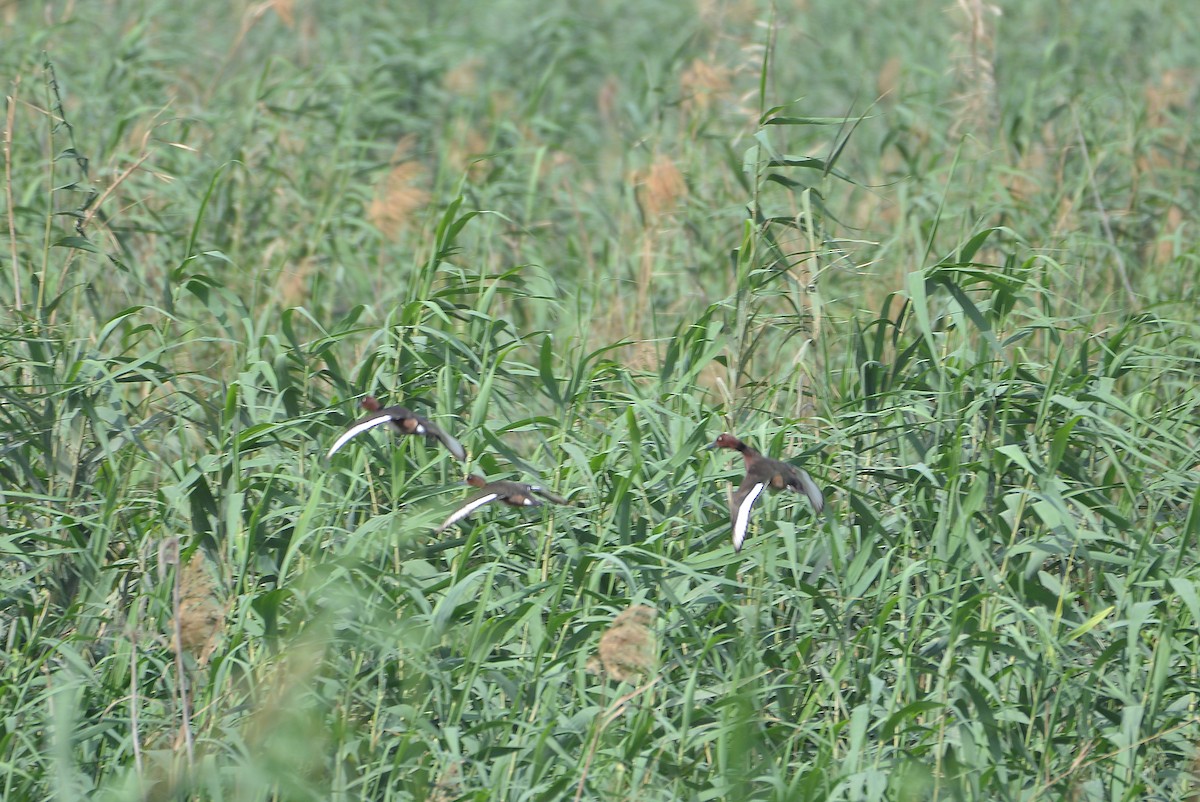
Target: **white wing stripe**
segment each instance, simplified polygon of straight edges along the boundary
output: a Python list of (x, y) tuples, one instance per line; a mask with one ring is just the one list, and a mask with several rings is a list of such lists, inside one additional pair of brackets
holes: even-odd
[(354, 425), (344, 432), (333, 444), (326, 455), (326, 459), (330, 458), (348, 441), (359, 434), (379, 425), (384, 424), (392, 420), (390, 413), (381, 415), (367, 419), (359, 423)]
[(765, 483), (757, 483), (750, 490), (735, 513), (733, 529), (733, 545), (736, 551), (740, 551), (747, 534), (749, 517), (752, 506), (766, 487)]
[(495, 493), (490, 493), (473, 500), (467, 503), (449, 516), (435, 531), (440, 532), (466, 517), (475, 510), (484, 505), (499, 498), (499, 494)]

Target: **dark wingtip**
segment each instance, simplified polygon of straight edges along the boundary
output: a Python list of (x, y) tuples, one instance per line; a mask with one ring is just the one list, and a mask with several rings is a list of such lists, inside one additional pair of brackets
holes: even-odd
[(824, 493), (807, 472), (799, 468), (800, 490), (807, 498), (811, 505), (818, 514), (822, 513), (825, 507), (825, 500)]
[(443, 432), (440, 439), (443, 444), (456, 459), (460, 461), (466, 461), (467, 457), (465, 449), (459, 441)]
[(423, 418), (419, 418), (420, 422), (425, 429), (426, 436), (434, 438), (440, 442), (457, 460), (466, 462), (467, 456), (466, 450), (460, 442), (435, 424)]
[(555, 493), (544, 488), (534, 487), (533, 492), (550, 502), (559, 505), (570, 505), (571, 503), (565, 498)]

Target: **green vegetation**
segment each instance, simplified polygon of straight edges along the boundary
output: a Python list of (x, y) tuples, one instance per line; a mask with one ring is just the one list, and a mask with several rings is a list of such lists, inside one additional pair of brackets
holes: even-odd
[[(1011, 3), (1000, 17), (977, 2), (616, 3), (231, 3), (221, 6), (107, 2), (3, 4), (6, 93), (0, 280), (0, 799), (125, 800), (1127, 800), (1195, 798), (1200, 724), (1200, 295), (1197, 16), (1187, 3)], [(573, 503), (526, 511), (492, 504), (437, 538), (431, 531), (464, 495), (463, 467), (437, 446), (373, 429), (325, 463), (323, 454), (367, 392), (425, 413), (467, 445), (472, 471), (547, 485)], [(742, 472), (735, 454), (702, 450), (722, 430), (805, 466), (827, 493), (825, 515), (784, 494), (760, 500), (743, 553), (730, 548), (727, 498)]]

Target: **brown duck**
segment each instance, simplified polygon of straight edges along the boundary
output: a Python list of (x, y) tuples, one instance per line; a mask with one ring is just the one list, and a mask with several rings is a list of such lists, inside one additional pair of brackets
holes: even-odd
[(534, 496), (539, 496), (555, 504), (567, 504), (565, 499), (539, 486), (509, 481), (501, 481), (487, 482), (482, 476), (471, 475), (466, 478), (466, 483), (474, 487), (480, 488), (480, 492), (471, 497), (434, 530), (439, 533), (466, 517), (479, 508), (489, 503), (497, 501), (516, 507), (531, 507), (542, 506), (543, 502)]
[(817, 512), (822, 512), (824, 505), (824, 497), (818, 486), (804, 470), (782, 461), (766, 457), (731, 434), (723, 433), (710, 445), (710, 449), (727, 448), (741, 452), (745, 462), (746, 475), (733, 496), (731, 506), (732, 540), (735, 551), (740, 551), (747, 534), (750, 512), (753, 505), (765, 489), (776, 491), (787, 488), (804, 494)]
[(331, 458), (337, 451), (351, 439), (359, 434), (377, 426), (388, 424), (396, 432), (408, 435), (423, 435), (429, 440), (438, 440), (457, 459), (461, 461), (466, 460), (466, 453), (461, 443), (449, 435), (434, 423), (402, 406), (382, 407), (374, 396), (365, 396), (360, 405), (370, 413), (354, 423), (343, 432), (332, 445), (327, 454), (327, 459)]

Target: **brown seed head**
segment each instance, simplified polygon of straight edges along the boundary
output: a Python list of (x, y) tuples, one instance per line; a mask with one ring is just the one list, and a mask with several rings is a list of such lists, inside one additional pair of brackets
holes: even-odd
[(644, 605), (634, 605), (616, 616), (612, 624), (601, 637), (598, 650), (601, 664), (605, 673), (619, 681), (624, 681), (651, 671), (657, 662), (657, 645), (655, 636), (651, 628), (657, 614), (654, 609)]

